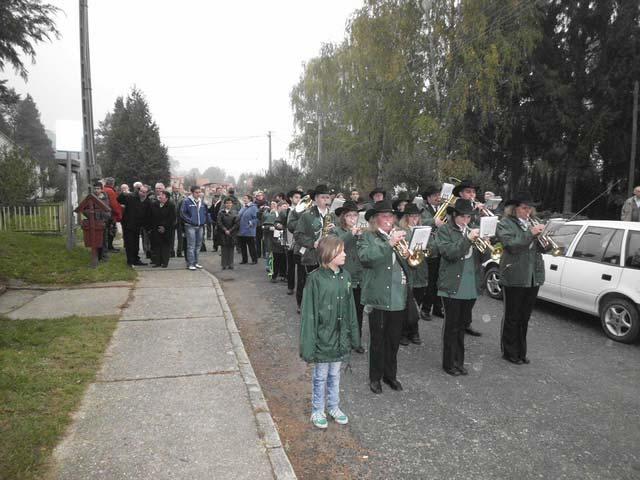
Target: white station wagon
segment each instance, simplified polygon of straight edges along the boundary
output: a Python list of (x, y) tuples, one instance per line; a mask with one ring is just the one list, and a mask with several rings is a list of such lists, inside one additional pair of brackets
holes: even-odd
[[(558, 256), (544, 254), (546, 281), (539, 291), (539, 298), (600, 317), (602, 328), (609, 337), (620, 342), (631, 343), (637, 338), (640, 331), (640, 223), (633, 222), (585, 220), (566, 222), (562, 221), (550, 223), (548, 230), (565, 254)], [(485, 264), (485, 284), (488, 294), (494, 298), (501, 298), (502, 294), (499, 282), (498, 262), (489, 259)]]

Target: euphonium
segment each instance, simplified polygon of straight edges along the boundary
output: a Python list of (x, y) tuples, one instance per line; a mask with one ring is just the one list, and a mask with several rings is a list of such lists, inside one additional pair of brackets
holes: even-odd
[(438, 219), (443, 222), (447, 222), (447, 208), (454, 206), (459, 197), (451, 195), (447, 199), (443, 200), (441, 204), (435, 214), (433, 219)]

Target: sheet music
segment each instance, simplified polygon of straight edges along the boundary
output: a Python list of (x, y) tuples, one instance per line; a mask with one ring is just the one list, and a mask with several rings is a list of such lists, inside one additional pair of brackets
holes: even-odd
[(498, 196), (496, 196), (489, 199), (485, 202), (485, 207), (490, 210), (495, 210), (500, 204), (502, 202), (502, 198)]
[(332, 203), (329, 211), (332, 213), (334, 213), (336, 209), (341, 207), (344, 205), (345, 201), (344, 199), (335, 198)]
[(415, 249), (416, 245), (421, 245), (422, 251), (426, 248), (428, 244), (432, 229), (432, 226), (418, 226), (412, 227), (411, 240), (409, 246), (411, 250)]
[(497, 216), (491, 217), (480, 217), (480, 237), (482, 238), (487, 237), (491, 237), (495, 236), (498, 220)]
[(448, 198), (452, 194), (454, 187), (454, 185), (449, 183), (443, 183), (441, 191), (441, 198), (444, 199)]
[(274, 239), (280, 239), (284, 231), (275, 229), (273, 232), (273, 235)]

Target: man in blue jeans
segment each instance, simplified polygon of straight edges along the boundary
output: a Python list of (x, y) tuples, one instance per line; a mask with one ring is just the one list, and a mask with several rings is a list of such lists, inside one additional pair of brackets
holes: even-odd
[(204, 228), (208, 221), (208, 213), (207, 208), (201, 197), (201, 188), (195, 185), (190, 187), (191, 194), (184, 200), (180, 213), (184, 226), (187, 244), (187, 250), (186, 255), (187, 267), (190, 271), (203, 268), (198, 262), (198, 255), (202, 244)]

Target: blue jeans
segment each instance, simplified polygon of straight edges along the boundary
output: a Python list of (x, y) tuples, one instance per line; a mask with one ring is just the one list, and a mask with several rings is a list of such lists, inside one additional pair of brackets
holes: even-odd
[(195, 266), (198, 262), (198, 255), (202, 244), (203, 236), (203, 226), (196, 226), (185, 224), (185, 229), (187, 244), (186, 260), (188, 266)]
[(325, 413), (325, 391), (328, 409), (330, 411), (339, 407), (339, 393), (340, 373), (341, 361), (337, 362), (315, 363), (313, 367), (312, 380), (312, 414), (321, 413)]

